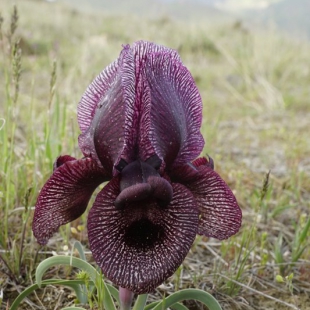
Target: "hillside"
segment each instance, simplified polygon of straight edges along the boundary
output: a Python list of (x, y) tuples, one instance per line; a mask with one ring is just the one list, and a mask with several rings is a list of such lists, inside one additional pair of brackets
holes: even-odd
[(264, 22), (273, 22), (278, 28), (290, 33), (296, 36), (300, 37), (304, 36), (310, 38), (310, 0), (285, 0), (280, 2), (273, 4), (265, 10), (259, 14), (259, 19)]
[(119, 15), (131, 15), (146, 18), (156, 18), (167, 17), (178, 20), (207, 22), (222, 21), (230, 21), (234, 18), (228, 13), (217, 9), (211, 2), (205, 3), (198, 1), (193, 1), (175, 0), (171, 1), (159, 0), (155, 1), (133, 0), (128, 1), (124, 0), (117, 0), (113, 1), (105, 0), (61, 0), (60, 2), (66, 3), (80, 10), (103, 12), (108, 14)]
[(214, 24), (215, 23), (230, 23), (236, 19), (240, 19), (250, 24), (255, 24), (263, 28), (268, 27), (271, 25), (276, 26), (279, 30), (301, 38), (310, 38), (310, 0), (270, 0), (266, 1), (224, 0), (157, 0), (147, 2), (143, 0), (117, 0), (113, 1), (105, 0), (58, 0), (80, 11), (97, 12), (113, 15), (123, 16), (128, 15), (145, 18), (157, 19), (164, 17), (182, 21)]
[(285, 0), (263, 1), (257, 1), (255, 5), (250, 1), (226, 0), (215, 6), (218, 8), (228, 12), (236, 17), (250, 25), (255, 25), (263, 29), (267, 29), (271, 27), (299, 39), (310, 39), (310, 21), (309, 17), (310, 13), (310, 0)]

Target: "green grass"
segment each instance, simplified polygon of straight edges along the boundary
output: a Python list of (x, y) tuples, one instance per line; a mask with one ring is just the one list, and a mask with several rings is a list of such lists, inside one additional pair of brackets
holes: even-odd
[[(4, 20), (1, 26), (0, 61), (0, 287), (5, 293), (0, 309), (5, 309), (22, 288), (32, 283), (35, 268), (40, 260), (50, 255), (51, 251), (62, 252), (65, 245), (72, 246), (75, 237), (87, 247), (85, 231), (72, 232), (69, 224), (53, 237), (48, 247), (40, 249), (31, 232), (33, 209), (39, 190), (50, 175), (54, 159), (62, 153), (82, 157), (76, 143), (79, 132), (76, 117), (77, 103), (91, 80), (119, 55), (121, 45), (144, 38), (179, 50), (184, 63), (191, 71), (203, 96), (204, 107), (203, 134), (206, 140), (205, 150), (215, 161), (216, 169), (232, 188), (244, 214), (242, 229), (237, 235), (224, 242), (198, 237), (182, 268), (156, 291), (158, 296), (174, 290), (172, 284), (180, 288), (195, 287), (209, 291), (230, 309), (305, 309), (309, 308), (310, 276), (309, 218), (310, 196), (310, 101), (310, 44), (284, 37), (272, 31), (264, 32), (249, 30), (239, 23), (211, 27), (203, 24), (185, 24), (165, 18), (154, 20), (145, 20), (134, 17), (116, 17), (99, 14), (87, 14), (56, 4), (26, 0), (17, 2), (18, 20), (10, 1), (4, 0), (0, 10)], [(54, 309), (59, 290), (50, 286), (31, 300), (40, 306), (38, 299), (50, 297), (50, 301), (45, 303), (46, 309)], [(51, 270), (52, 276), (68, 277), (71, 271)], [(71, 300), (67, 291), (62, 305), (70, 304)], [(85, 225), (85, 216), (73, 226)], [(280, 275), (284, 282), (275, 280)]]

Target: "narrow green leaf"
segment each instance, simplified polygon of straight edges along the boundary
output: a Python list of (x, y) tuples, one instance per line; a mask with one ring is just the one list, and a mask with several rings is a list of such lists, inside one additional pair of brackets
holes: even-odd
[(46, 259), (39, 264), (36, 270), (36, 281), (39, 286), (41, 285), (42, 278), (44, 273), (51, 267), (57, 265), (67, 265), (75, 267), (83, 270), (88, 273), (89, 277), (95, 282), (96, 278), (99, 277), (99, 273), (97, 272), (95, 268), (88, 263), (78, 258), (61, 255), (57, 256), (54, 256)]
[(306, 224), (301, 233), (299, 238), (299, 242), (302, 243), (304, 242), (308, 234), (308, 232), (310, 228), (310, 218), (309, 218)]
[[(180, 303), (176, 303), (170, 306), (172, 307), (169, 307), (175, 310), (189, 310), (186, 306)], [(145, 310), (150, 310), (154, 308), (160, 301), (155, 301), (157, 302), (153, 302), (147, 305), (144, 309)]]
[(119, 304), (120, 304), (119, 293), (119, 292), (116, 288), (109, 284), (106, 284), (107, 287), (110, 293), (113, 297), (118, 303)]
[(82, 280), (66, 280), (52, 279), (48, 279), (50, 280), (45, 280), (41, 282), (41, 286), (39, 287), (37, 283), (32, 285), (28, 287), (23, 291), (19, 294), (12, 304), (10, 310), (17, 310), (20, 303), (29, 295), (34, 291), (39, 288), (48, 285), (61, 285), (65, 286), (70, 287), (75, 290), (75, 292), (78, 297), (78, 292), (80, 289), (79, 285), (84, 283), (83, 282)]
[(71, 258), (73, 255), (73, 251), (75, 247), (78, 250), (80, 257), (82, 260), (86, 261), (86, 259), (84, 251), (82, 244), (78, 241), (75, 241), (74, 245), (73, 243), (73, 248), (71, 254)]
[[(74, 245), (73, 243), (73, 247), (71, 252), (71, 256), (72, 258), (73, 254), (75, 247), (78, 251), (81, 259), (85, 261), (86, 261), (86, 259), (84, 251), (82, 244), (78, 241), (75, 241)], [(87, 295), (87, 289), (85, 283), (79, 287), (81, 287), (82, 294), (79, 294), (79, 296), (77, 296), (78, 300), (83, 304), (87, 303), (88, 298)]]
[[(192, 299), (197, 300), (201, 302), (211, 310), (222, 310), (221, 306), (220, 305), (216, 299), (210, 294), (204, 291), (196, 289), (186, 289), (176, 292), (169, 296), (165, 298), (165, 304), (164, 309), (171, 307), (176, 303), (187, 299)], [(153, 309), (154, 310), (162, 310), (163, 302), (159, 302)]]
[(30, 294), (35, 290), (39, 288), (38, 284), (33, 284), (20, 293), (14, 301), (11, 306), (10, 310), (17, 310), (20, 303)]
[(170, 307), (173, 309), (176, 310), (189, 310), (186, 306), (180, 303), (176, 303)]
[(300, 258), (304, 251), (307, 247), (307, 245), (305, 245), (305, 246), (298, 250), (296, 254), (295, 252), (292, 258), (292, 262), (294, 263), (297, 262), (299, 258)]
[(144, 310), (149, 310), (154, 308), (160, 301), (156, 301), (154, 302), (153, 302), (149, 304), (146, 306), (145, 306)]
[(144, 310), (146, 302), (148, 295), (149, 294), (143, 294), (138, 296), (136, 301), (133, 307), (133, 310)]
[[(57, 256), (54, 256), (46, 259), (39, 264), (36, 270), (36, 281), (39, 286), (41, 285), (42, 277), (46, 270), (53, 266), (58, 265), (67, 265), (75, 267), (85, 271), (91, 279), (95, 284), (97, 289), (99, 288), (96, 280), (101, 278), (100, 274), (97, 271), (94, 267), (87, 262), (82, 260), (78, 258), (61, 255)], [(104, 299), (104, 308), (108, 310), (116, 310), (116, 308), (110, 293), (104, 281), (102, 280), (103, 289), (106, 293)]]

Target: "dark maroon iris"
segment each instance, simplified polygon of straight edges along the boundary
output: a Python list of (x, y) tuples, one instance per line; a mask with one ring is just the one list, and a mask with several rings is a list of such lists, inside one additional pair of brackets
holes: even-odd
[(211, 158), (197, 158), (203, 149), (204, 142), (200, 132), (202, 117), (202, 102), (196, 86), (190, 73), (183, 65), (177, 51), (149, 42), (140, 41), (123, 48), (119, 58), (98, 75), (85, 92), (78, 107), (78, 120), (80, 127), (79, 145), (85, 157), (80, 160), (67, 155), (58, 157), (54, 165), (54, 172), (41, 191), (36, 204), (33, 225), (34, 234), (40, 244), (46, 244), (59, 227), (75, 219), (85, 212), (89, 200), (96, 187), (106, 181), (110, 181), (98, 194), (88, 216), (88, 236), (91, 250), (104, 275), (117, 285), (139, 294), (149, 292), (174, 273), (187, 254), (197, 234), (224, 239), (236, 233), (241, 226), (241, 211), (231, 190), (216, 172)]
[(147, 199), (152, 199), (156, 201), (158, 205), (164, 207), (168, 205), (171, 201), (173, 192), (172, 187), (169, 182), (162, 177), (160, 175), (152, 165), (146, 162), (140, 160), (136, 160), (125, 167), (121, 172), (120, 189), (120, 193), (116, 199), (114, 203), (116, 207), (120, 209), (130, 203), (141, 201)]

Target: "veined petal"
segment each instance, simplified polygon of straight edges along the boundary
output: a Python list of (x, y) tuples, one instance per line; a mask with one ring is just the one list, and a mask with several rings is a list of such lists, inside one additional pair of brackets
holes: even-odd
[(93, 127), (93, 138), (95, 150), (98, 157), (101, 162), (107, 169), (112, 171), (113, 167), (118, 161), (125, 144), (124, 129), (125, 125), (126, 107), (124, 101), (121, 77), (119, 74), (117, 81), (109, 91), (107, 95), (99, 106), (95, 114), (91, 127)]
[[(91, 158), (97, 162), (98, 166), (102, 167), (103, 165), (100, 160), (95, 149), (94, 140), (94, 127), (90, 126), (85, 132), (80, 134), (78, 138), (78, 143), (81, 150), (84, 156), (87, 157)], [(107, 163), (109, 164), (105, 166), (112, 176), (112, 172), (111, 161), (110, 158)]]
[(109, 180), (104, 169), (98, 167), (95, 161), (89, 158), (77, 160), (67, 160), (62, 165), (57, 168), (41, 190), (37, 200), (32, 227), (34, 235), (40, 244), (46, 244), (48, 240), (59, 227), (79, 217), (86, 209), (89, 200), (96, 187), (103, 182)]
[(88, 87), (82, 97), (79, 103), (78, 108), (78, 121), (80, 128), (83, 133), (88, 129), (94, 116), (96, 108), (101, 101), (103, 99), (110, 88), (114, 83), (116, 78), (118, 67), (118, 61), (116, 60), (97, 76)]
[(153, 156), (157, 155), (166, 162), (162, 165), (180, 165), (192, 160), (200, 153), (204, 143), (200, 131), (202, 102), (192, 77), (189, 72), (182, 64), (178, 53), (171, 49), (149, 42), (139, 41), (130, 46), (124, 46), (119, 58), (107, 68), (93, 81), (84, 94), (78, 107), (78, 119), (82, 133), (79, 138), (79, 145), (84, 155), (93, 158), (108, 170), (116, 174), (121, 160), (128, 163), (140, 157), (144, 161)]
[(76, 160), (77, 159), (69, 155), (65, 155), (63, 156), (59, 156), (55, 161), (53, 165), (53, 170), (55, 170), (65, 163), (65, 162), (72, 161)]
[(209, 166), (200, 166), (196, 168), (192, 165), (185, 165), (174, 170), (174, 175), (172, 179), (175, 181), (177, 180), (191, 191), (195, 198), (200, 212), (200, 217), (198, 231), (199, 234), (220, 239), (226, 239), (239, 231), (242, 219), (242, 213), (234, 195), (223, 179)]
[(180, 184), (172, 184), (173, 190), (173, 198), (169, 205), (163, 208), (158, 205), (156, 201), (152, 200), (137, 201), (121, 209), (115, 208), (114, 202), (120, 191), (119, 184), (120, 177), (114, 177), (98, 195), (88, 217), (88, 234), (91, 250), (95, 260), (102, 270), (104, 275), (114, 283), (138, 294), (150, 292), (175, 272), (186, 256), (196, 236), (198, 221), (198, 211), (196, 207), (195, 200), (190, 191)]
[(100, 162), (107, 170), (112, 172), (113, 168), (118, 165), (122, 155), (123, 160), (127, 162), (133, 159), (134, 153), (135, 138), (134, 134), (136, 131), (138, 116), (134, 107), (135, 99), (135, 86), (134, 59), (131, 49), (126, 45), (121, 53), (119, 58), (99, 75), (90, 85), (83, 96), (79, 106), (79, 121), (82, 132), (79, 138), (79, 145), (84, 155), (91, 157)]
[(147, 60), (148, 56), (153, 54), (168, 53), (171, 55), (171, 58), (181, 62), (181, 59), (177, 51), (162, 45), (147, 41), (140, 40), (133, 43), (131, 47), (135, 56), (136, 62), (136, 70), (140, 72), (141, 66), (141, 62)]
[[(120, 66), (122, 71), (122, 85), (125, 96), (124, 103), (126, 106), (126, 115), (124, 131), (124, 147), (122, 151), (121, 158), (128, 162), (135, 160), (138, 155), (143, 161), (148, 159), (156, 154), (154, 147), (149, 141), (150, 115), (151, 103), (148, 84), (145, 78), (145, 64), (148, 58), (155, 54), (162, 53), (169, 53), (171, 58), (178, 61), (181, 61), (179, 56), (176, 51), (161, 45), (146, 41), (138, 41), (129, 46), (130, 45), (125, 46), (120, 56), (121, 62)], [(137, 146), (140, 146), (138, 151)], [(118, 161), (121, 160), (119, 156)]]
[[(153, 147), (157, 155), (164, 160), (168, 167), (172, 165), (178, 166), (191, 161), (199, 155), (203, 148), (204, 142), (200, 129), (202, 118), (202, 101), (194, 81), (190, 73), (170, 52), (147, 55), (145, 67), (145, 80), (147, 81), (144, 92), (148, 100), (146, 102), (150, 101), (150, 105), (149, 120), (145, 116), (145, 121), (139, 131), (143, 132), (146, 128), (149, 135), (149, 142)], [(148, 143), (140, 143), (140, 150), (149, 149)]]
[(208, 159), (204, 157), (202, 157), (195, 159), (192, 163), (194, 166), (198, 168), (199, 167), (207, 166), (213, 170), (214, 170), (214, 163), (213, 159), (209, 156), (207, 154), (208, 158)]

